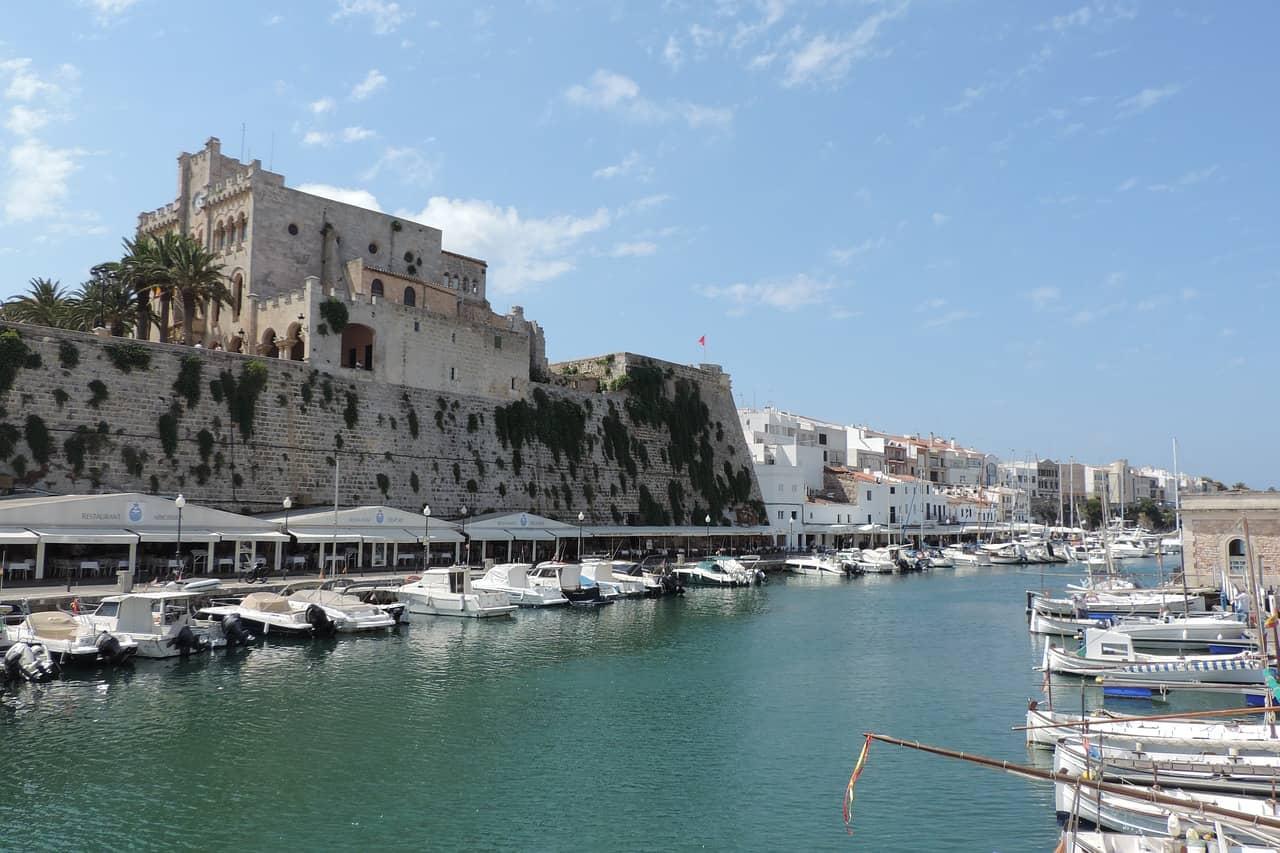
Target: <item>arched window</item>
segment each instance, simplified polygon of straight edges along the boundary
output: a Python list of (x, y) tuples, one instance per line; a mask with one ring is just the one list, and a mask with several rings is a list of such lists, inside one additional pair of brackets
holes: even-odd
[(224, 243), (224, 230), (223, 225), (220, 220), (215, 227), (214, 234), (214, 248), (218, 250), (222, 250)]
[(1247, 558), (1244, 540), (1239, 538), (1233, 538), (1228, 544), (1227, 555), (1228, 569), (1230, 574), (1235, 575), (1241, 575), (1245, 574), (1247, 567)]
[(373, 329), (362, 324), (350, 323), (342, 330), (341, 341), (342, 365), (347, 368), (369, 370), (373, 369), (375, 335)]
[(239, 219), (238, 238), (238, 242), (242, 244), (244, 243), (247, 235), (247, 220), (244, 214), (242, 213)]
[(416, 306), (416, 292), (413, 287), (407, 286), (404, 291), (403, 298), (403, 304), (407, 306)]
[(382, 297), (384, 294), (384, 286), (381, 279), (376, 278), (371, 281), (371, 293), (373, 296)]
[(243, 301), (243, 277), (240, 273), (236, 273), (233, 277), (232, 282), (232, 298), (233, 320), (238, 321), (241, 313)]

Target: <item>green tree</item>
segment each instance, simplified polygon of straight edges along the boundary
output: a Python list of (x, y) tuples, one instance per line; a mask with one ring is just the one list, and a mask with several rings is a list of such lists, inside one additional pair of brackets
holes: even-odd
[(73, 298), (61, 287), (60, 283), (46, 278), (37, 277), (30, 280), (27, 293), (12, 298), (4, 303), (2, 310), (4, 319), (17, 322), (61, 328), (71, 327), (74, 323), (72, 316)]
[[(114, 274), (133, 295), (135, 310), (134, 326), (137, 339), (149, 340), (151, 326), (158, 323), (160, 341), (168, 339), (168, 311), (171, 294), (169, 271), (164, 261), (163, 243), (175, 239), (173, 234), (158, 239), (143, 235), (132, 241), (126, 239), (123, 244), (124, 254), (119, 262), (114, 262)], [(156, 315), (151, 306), (154, 293), (160, 297), (163, 316)]]
[(91, 278), (80, 285), (70, 312), (76, 328), (89, 331), (100, 326), (104, 327), (114, 336), (118, 337), (130, 334), (136, 319), (133, 290), (120, 278), (120, 265), (114, 262), (96, 265), (91, 271)]
[(1093, 497), (1086, 500), (1078, 506), (1078, 512), (1079, 516), (1088, 528), (1096, 530), (1101, 527), (1103, 514), (1102, 504), (1100, 498)]
[(1030, 508), (1032, 520), (1039, 523), (1049, 525), (1056, 524), (1058, 519), (1059, 506), (1057, 501), (1044, 498), (1032, 499)]
[(195, 343), (194, 322), (198, 307), (207, 319), (210, 315), (211, 304), (230, 303), (230, 295), (225, 283), (222, 265), (217, 262), (215, 255), (205, 249), (193, 239), (184, 234), (164, 244), (164, 257), (172, 292), (180, 298), (183, 321), (183, 342), (189, 346)]

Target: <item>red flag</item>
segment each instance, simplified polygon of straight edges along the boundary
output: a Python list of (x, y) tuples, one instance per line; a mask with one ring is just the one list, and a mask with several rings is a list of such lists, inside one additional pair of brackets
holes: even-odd
[(699, 345), (705, 348), (706, 335), (702, 335), (698, 340)]

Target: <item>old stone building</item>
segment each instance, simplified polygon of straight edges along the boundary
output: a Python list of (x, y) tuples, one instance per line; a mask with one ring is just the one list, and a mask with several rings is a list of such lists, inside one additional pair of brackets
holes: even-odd
[(520, 397), (530, 381), (547, 371), (543, 331), (516, 306), (506, 316), (493, 313), (486, 297), (486, 262), (444, 250), (440, 229), (285, 187), (284, 176), (264, 169), (257, 159), (246, 165), (221, 153), (219, 139), (210, 138), (202, 151), (179, 155), (177, 197), (163, 208), (139, 215), (138, 234), (153, 236), (174, 232), (190, 235), (218, 257), (224, 268), (231, 304), (202, 306), (194, 318), (175, 317), (175, 324), (190, 323), (204, 347), (311, 363), (324, 369), (369, 371), (377, 380), (423, 388), (500, 397)]
[(1246, 571), (1251, 564), (1256, 572), (1260, 563), (1265, 587), (1280, 586), (1280, 493), (1232, 491), (1211, 494), (1187, 495), (1182, 498), (1181, 510), (1183, 523), (1183, 555), (1189, 583), (1220, 587), (1225, 580), (1242, 589), (1247, 588)]

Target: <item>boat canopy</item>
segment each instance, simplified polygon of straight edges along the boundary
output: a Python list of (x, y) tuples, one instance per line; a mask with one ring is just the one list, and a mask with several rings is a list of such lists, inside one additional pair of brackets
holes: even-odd
[(152, 634), (159, 633), (153, 618), (153, 609), (154, 599), (140, 596), (129, 595), (122, 598), (117, 611), (116, 631), (134, 634)]
[(292, 612), (292, 607), (287, 598), (273, 593), (261, 592), (247, 594), (240, 604), (244, 609), (272, 613), (288, 614)]

